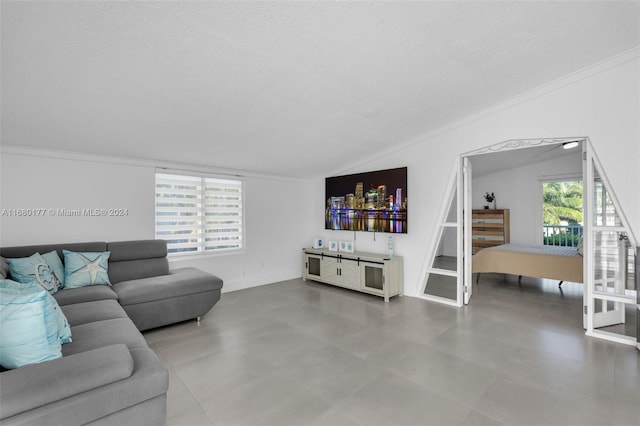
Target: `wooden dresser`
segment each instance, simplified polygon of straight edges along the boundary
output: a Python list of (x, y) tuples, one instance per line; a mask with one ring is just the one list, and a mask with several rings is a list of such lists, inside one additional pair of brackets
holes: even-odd
[(509, 209), (474, 209), (472, 212), (472, 254), (477, 253), (480, 249), (508, 243), (510, 242), (510, 222)]

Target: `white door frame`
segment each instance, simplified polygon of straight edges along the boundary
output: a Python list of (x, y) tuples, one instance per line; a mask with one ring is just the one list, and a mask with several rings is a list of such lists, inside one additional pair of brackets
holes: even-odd
[[(472, 165), (469, 157), (462, 157), (462, 171), (463, 177), (462, 181), (459, 185), (460, 188), (459, 193), (463, 194), (462, 209), (457, 209), (462, 216), (463, 227), (458, 227), (463, 229), (463, 235), (460, 241), (459, 257), (463, 263), (461, 269), (463, 272), (463, 301), (465, 305), (470, 303), (473, 290), (472, 269), (472, 263), (464, 260), (467, 256), (471, 257), (472, 249)], [(460, 217), (457, 221), (461, 222)]]
[[(583, 143), (583, 159), (585, 164), (583, 168), (583, 211), (584, 223), (583, 238), (584, 250), (583, 275), (584, 279), (583, 306), (586, 335), (635, 346), (637, 345), (636, 337), (625, 336), (595, 329), (593, 319), (595, 299), (616, 301), (630, 304), (635, 303), (630, 299), (614, 295), (594, 294), (593, 232), (602, 230), (592, 226), (593, 181), (594, 163), (597, 168), (605, 186), (610, 194), (622, 224), (621, 228), (628, 236), (633, 247), (637, 247), (637, 241), (634, 237), (603, 170), (588, 137), (573, 137), (569, 138), (511, 140), (462, 154), (456, 161), (452, 175), (445, 193), (450, 194), (457, 188), (457, 224), (445, 224), (449, 226), (457, 226), (458, 246), (458, 270), (447, 274), (457, 277), (457, 299), (453, 300), (428, 296), (423, 293), (429, 273), (434, 272), (430, 264), (438, 244), (443, 223), (438, 223), (438, 237), (425, 260), (422, 277), (421, 293), (419, 297), (442, 303), (459, 307), (468, 302), (471, 295), (465, 293), (464, 286), (472, 287), (471, 221), (471, 214), (465, 214), (466, 199), (471, 192), (472, 173), (463, 167), (468, 164), (468, 157), (504, 151), (562, 144), (571, 141), (579, 141)], [(448, 203), (441, 207), (442, 211), (439, 217), (446, 217), (446, 210), (450, 207)]]
[[(588, 140), (583, 158), (585, 163), (584, 167), (585, 199), (584, 245), (584, 281), (585, 289), (586, 335), (633, 346), (637, 346), (637, 336), (628, 336), (597, 329), (617, 317), (624, 319), (624, 308), (627, 304), (636, 305), (637, 301), (636, 297), (619, 294), (596, 293), (595, 270), (595, 232), (617, 232), (625, 234), (634, 250), (637, 245), (637, 240), (632, 233), (627, 220), (620, 206), (614, 191), (609, 182), (598, 158)], [(594, 217), (593, 206), (594, 182), (596, 168), (605, 190), (609, 195), (621, 225), (617, 226), (597, 225), (593, 223)], [(595, 312), (596, 299), (602, 303), (611, 302), (615, 303), (615, 310), (608, 312)], [(618, 261), (622, 262), (624, 257), (618, 255)], [(624, 294), (624, 283), (622, 290)]]
[[(532, 148), (543, 146), (552, 146), (574, 141), (583, 142), (583, 146), (589, 139), (585, 137), (571, 137), (569, 138), (539, 139), (530, 139), (510, 140), (469, 152), (465, 153), (461, 155), (461, 164), (466, 164), (470, 157), (479, 155), (495, 153), (505, 151)], [(463, 272), (463, 283), (464, 287), (472, 288), (472, 261), (471, 238), (471, 219), (470, 215), (466, 215), (464, 220), (465, 234), (465, 240), (463, 257), (464, 261)], [(468, 177), (466, 172), (463, 184), (462, 194), (471, 193), (472, 171), (470, 167)], [(583, 305), (585, 304), (586, 296), (586, 289), (583, 298)], [(463, 206), (459, 206), (459, 210), (463, 210)]]

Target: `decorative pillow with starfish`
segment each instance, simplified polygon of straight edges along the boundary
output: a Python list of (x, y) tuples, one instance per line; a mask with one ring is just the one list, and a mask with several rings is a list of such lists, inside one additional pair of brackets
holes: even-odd
[(94, 285), (111, 285), (108, 274), (108, 260), (110, 256), (110, 252), (76, 252), (63, 250), (64, 257), (65, 277), (65, 288), (76, 288)]

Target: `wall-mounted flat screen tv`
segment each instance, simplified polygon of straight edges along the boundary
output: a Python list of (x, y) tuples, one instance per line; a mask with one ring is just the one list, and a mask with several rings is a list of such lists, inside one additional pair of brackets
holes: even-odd
[(407, 233), (407, 167), (325, 178), (325, 229), (338, 230), (381, 232), (394, 233)]

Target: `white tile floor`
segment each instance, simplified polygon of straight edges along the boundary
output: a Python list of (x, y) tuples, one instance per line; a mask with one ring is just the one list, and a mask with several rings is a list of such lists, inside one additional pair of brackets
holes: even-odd
[(633, 348), (585, 337), (581, 325), (582, 285), (565, 283), (561, 294), (555, 282), (524, 278), (522, 285), (501, 275), (486, 274), (475, 289), (471, 305), (458, 309), (408, 297), (394, 298), (388, 304), (374, 297), (309, 281), (293, 280), (225, 294), (198, 327), (195, 320), (144, 333), (149, 343), (169, 367), (168, 426), (179, 425), (493, 425), (640, 425), (640, 353)]

